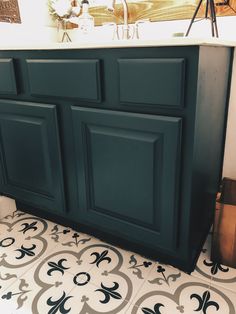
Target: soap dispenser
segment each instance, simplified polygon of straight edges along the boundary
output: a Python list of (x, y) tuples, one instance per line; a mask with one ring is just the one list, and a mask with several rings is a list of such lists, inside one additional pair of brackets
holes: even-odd
[(89, 8), (89, 4), (88, 0), (82, 0), (81, 4), (82, 6), (82, 12), (80, 16), (78, 18), (78, 22), (79, 28), (83, 34), (87, 34), (91, 32), (93, 30), (94, 26), (94, 20), (93, 16), (91, 16), (88, 12)]

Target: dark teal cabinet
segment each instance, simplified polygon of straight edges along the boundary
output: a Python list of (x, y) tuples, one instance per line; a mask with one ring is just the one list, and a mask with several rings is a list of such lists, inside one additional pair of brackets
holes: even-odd
[(4, 95), (13, 94), (17, 94), (17, 90), (15, 73), (14, 64), (14, 60), (11, 58), (0, 58), (0, 74), (1, 72), (0, 79), (0, 94), (6, 94)]
[(0, 134), (1, 140), (0, 144), (1, 150), (1, 163), (2, 167), (1, 176), (1, 191), (31, 205), (57, 213), (65, 211), (63, 181), (60, 149), (58, 133), (56, 107), (53, 105), (47, 105), (13, 101), (0, 100)]
[(120, 101), (132, 105), (143, 104), (154, 105), (152, 106), (160, 105), (164, 107), (181, 108), (184, 102), (185, 72), (185, 58), (147, 58), (123, 59), (118, 59), (119, 73), (120, 97)]
[(155, 248), (162, 247), (171, 250), (176, 248), (177, 216), (178, 188), (179, 184), (181, 141), (181, 118), (157, 116), (119, 112), (104, 111), (104, 110), (73, 107), (72, 109), (74, 132), (74, 139), (76, 150), (76, 167), (78, 184), (79, 206), (78, 216), (81, 221), (101, 228), (133, 239), (147, 245), (151, 245)]
[(231, 69), (232, 49), (228, 47), (203, 45), (189, 46), (168, 47), (133, 47), (118, 49), (70, 49), (22, 51), (0, 51), (0, 69), (4, 74), (0, 80), (0, 193), (14, 197), (19, 208), (100, 237), (138, 252), (189, 271), (193, 268), (212, 221), (216, 196), (221, 178), (228, 95)]
[(26, 59), (30, 84), (30, 94), (38, 96), (49, 96), (89, 100), (93, 102), (100, 102), (101, 95), (100, 78), (100, 65), (98, 59), (67, 60), (63, 59)]

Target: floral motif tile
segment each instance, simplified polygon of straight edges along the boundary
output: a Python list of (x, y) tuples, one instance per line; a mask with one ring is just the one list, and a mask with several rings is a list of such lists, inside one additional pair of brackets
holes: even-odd
[(41, 262), (33, 267), (0, 295), (0, 307), (6, 309), (8, 313), (14, 313), (25, 314), (57, 313), (64, 313), (59, 311), (64, 308), (63, 305), (66, 301), (70, 292), (74, 288), (73, 280), (73, 276), (67, 272), (62, 268), (50, 265), (43, 260)]
[(39, 260), (33, 260), (33, 263), (30, 256), (26, 256), (22, 259), (17, 259), (18, 255), (15, 252), (15, 250), (11, 250), (8, 248), (4, 253), (0, 255), (0, 292), (3, 291), (12, 284), (18, 279), (34, 265)]
[[(43, 261), (56, 268), (62, 269), (67, 272), (74, 276), (80, 273), (86, 273), (90, 272), (90, 277), (89, 282), (91, 278), (91, 271), (95, 266), (96, 258), (93, 256), (96, 251), (96, 247), (99, 246), (98, 241), (91, 239), (91, 242), (85, 246), (81, 246), (77, 248), (65, 248), (59, 244), (54, 252), (46, 257)], [(97, 276), (97, 274), (94, 275)]]
[(194, 272), (190, 276), (173, 267), (155, 262), (134, 253), (112, 246), (89, 235), (74, 230), (68, 227), (18, 211), (10, 211), (0, 222), (0, 303), (1, 311), (10, 314), (50, 314), (54, 313), (91, 314), (107, 313), (114, 314), (177, 314), (181, 313), (226, 314), (236, 314), (236, 270), (211, 262), (210, 257), (210, 236), (206, 241)]
[(49, 252), (50, 252), (56, 248), (55, 244), (50, 241), (45, 237), (45, 233), (48, 228), (48, 222), (45, 220), (37, 217), (29, 216), (20, 216), (16, 215), (12, 220), (5, 219), (0, 221), (0, 254), (7, 254), (11, 252), (15, 254), (14, 264), (11, 266), (21, 267), (38, 260), (42, 258)]
[(185, 282), (190, 276), (186, 274), (178, 269), (168, 265), (156, 262), (147, 279), (145, 283), (145, 286), (149, 289), (158, 289), (168, 291), (174, 291), (184, 280)]
[(234, 314), (236, 309), (235, 304), (231, 300), (229, 296), (220, 290), (213, 288), (210, 290), (206, 283), (193, 282), (182, 283), (173, 293), (165, 291), (154, 290), (141, 294), (137, 299), (135, 304), (131, 306), (128, 313), (133, 314), (178, 314), (183, 313), (194, 314), (198, 313), (211, 314), (215, 313), (230, 314)]
[(203, 247), (202, 252), (198, 260), (195, 270), (191, 275), (201, 279), (208, 282), (212, 282), (216, 286), (220, 286), (231, 291), (236, 293), (236, 269), (228, 267), (222, 264), (212, 261), (210, 257), (211, 247), (211, 235), (209, 235)]
[(25, 216), (23, 217), (32, 216), (28, 214), (19, 210), (13, 210), (15, 211), (10, 211), (4, 215), (5, 216), (1, 218), (0, 221), (11, 223), (12, 223), (20, 217), (21, 217)]
[(1, 268), (0, 275), (0, 293), (1, 293), (7, 289), (10, 286), (18, 279), (16, 278), (20, 278), (22, 274), (17, 271), (12, 271), (12, 272), (9, 270), (2, 270)]
[(74, 282), (76, 286), (70, 293), (70, 298), (67, 303), (67, 307), (71, 308), (71, 313), (90, 314), (110, 313), (113, 314), (125, 314), (129, 306), (127, 300), (123, 299), (119, 293), (114, 289), (115, 285), (109, 289), (108, 290), (103, 287), (99, 288), (89, 283), (85, 283), (85, 277), (83, 278), (84, 275), (77, 274), (74, 279)]
[(52, 222), (49, 222), (48, 229), (46, 233), (45, 234), (48, 238), (52, 242), (56, 245), (56, 244), (60, 244), (64, 249), (70, 249), (78, 251), (82, 249), (83, 247), (96, 243), (100, 243), (100, 241), (90, 235), (76, 231), (68, 227), (63, 226), (56, 224)]
[[(217, 313), (227, 313), (231, 314), (236, 313), (236, 294), (233, 292), (218, 286), (219, 285), (214, 285), (214, 283), (211, 284), (210, 291), (211, 295), (215, 302), (218, 303), (219, 307), (219, 311), (218, 309)], [(208, 305), (210, 300), (206, 299), (206, 302), (208, 302)]]
[(139, 255), (132, 252), (123, 250), (123, 249), (108, 245), (104, 244), (98, 244), (94, 249), (94, 268), (92, 268), (90, 272), (91, 276), (91, 280), (99, 289), (103, 289), (118, 294), (120, 298), (125, 299), (129, 302), (136, 294), (144, 283), (147, 277), (154, 265), (154, 262), (150, 260), (144, 258)]
[(218, 313), (231, 314), (236, 313), (236, 297), (233, 302), (231, 298), (236, 296), (228, 291), (223, 291), (218, 288), (209, 286), (209, 283), (205, 282), (186, 274), (166, 265), (157, 265), (157, 275), (153, 270), (144, 285), (135, 298), (127, 313), (136, 314), (173, 314), (186, 313), (191, 314), (202, 313), (207, 314)]
[(125, 313), (125, 309), (128, 305), (127, 301), (120, 298), (118, 293), (101, 289), (94, 285), (90, 281), (90, 276), (89, 272), (83, 271), (83, 267), (79, 268), (77, 274), (73, 275), (67, 272), (67, 265), (62, 262), (58, 263), (53, 263), (52, 259), (55, 255), (47, 259), (43, 260), (38, 264), (32, 268), (0, 295), (0, 307), (6, 309), (8, 313), (19, 313), (25, 314), (32, 313), (37, 314), (48, 313), (81, 313), (92, 313), (96, 314), (101, 313)]
[(19, 212), (15, 212), (4, 219), (0, 221), (0, 287), (1, 285), (0, 291), (4, 290), (31, 268), (48, 254), (55, 250), (56, 246), (45, 238), (44, 237), (44, 233), (47, 228), (47, 222), (44, 220), (37, 217), (28, 216)]

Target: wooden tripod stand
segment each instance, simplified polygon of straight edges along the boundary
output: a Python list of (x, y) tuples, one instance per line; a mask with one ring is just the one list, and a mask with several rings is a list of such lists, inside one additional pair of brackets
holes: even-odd
[[(206, 7), (205, 16), (206, 20), (208, 17), (211, 21), (211, 25), (212, 35), (214, 37), (219, 37), (218, 35), (218, 31), (216, 19), (216, 14), (214, 0), (206, 0)], [(189, 33), (193, 23), (196, 22), (195, 19), (200, 8), (202, 4), (203, 0), (200, 0), (192, 18), (188, 29), (185, 35), (186, 36), (188, 36)], [(209, 18), (208, 16), (209, 10), (210, 12)]]

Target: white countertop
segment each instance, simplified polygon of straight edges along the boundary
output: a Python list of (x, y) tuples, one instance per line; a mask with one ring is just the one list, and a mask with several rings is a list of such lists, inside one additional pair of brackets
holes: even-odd
[(113, 48), (139, 47), (153, 47), (176, 46), (194, 46), (198, 45), (211, 46), (217, 46), (236, 47), (236, 41), (229, 41), (223, 40), (216, 38), (209, 38), (205, 39), (197, 38), (175, 37), (177, 38), (154, 40), (128, 40), (102, 41), (100, 40), (96, 42), (91, 40), (87, 41), (79, 42), (61, 43), (45, 42), (23, 42), (19, 43), (9, 42), (0, 42), (0, 50), (52, 50), (75, 49), (88, 49)]

